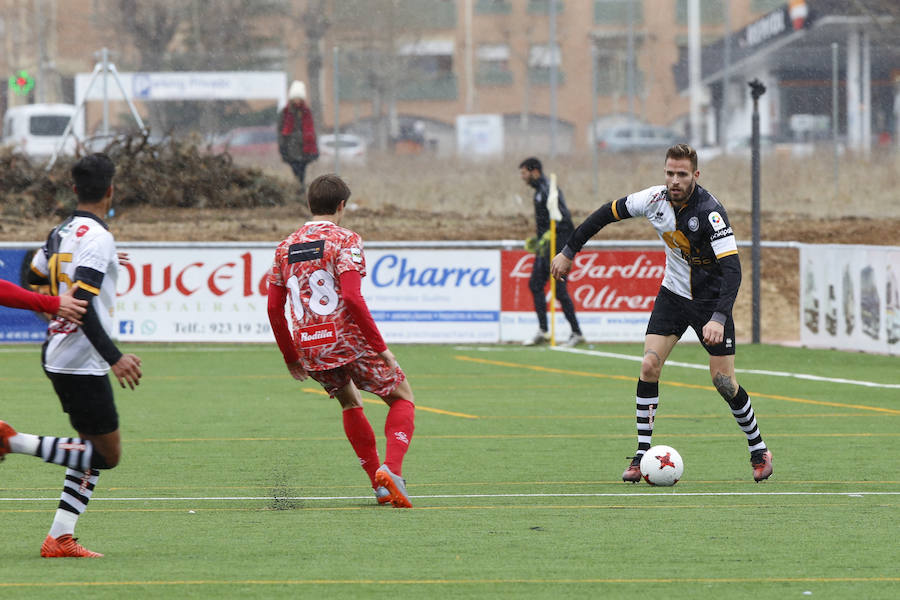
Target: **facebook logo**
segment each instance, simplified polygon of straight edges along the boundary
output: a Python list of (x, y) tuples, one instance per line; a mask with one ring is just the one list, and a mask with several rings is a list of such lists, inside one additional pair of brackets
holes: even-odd
[(134, 320), (123, 320), (119, 322), (119, 335), (129, 335), (134, 333)]

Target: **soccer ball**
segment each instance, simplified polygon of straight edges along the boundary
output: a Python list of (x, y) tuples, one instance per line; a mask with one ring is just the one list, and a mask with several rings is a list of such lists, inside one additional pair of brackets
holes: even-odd
[(640, 462), (640, 469), (643, 479), (651, 485), (662, 486), (673, 486), (678, 482), (682, 475), (684, 468), (683, 460), (679, 453), (672, 447), (663, 445), (656, 445), (647, 450)]

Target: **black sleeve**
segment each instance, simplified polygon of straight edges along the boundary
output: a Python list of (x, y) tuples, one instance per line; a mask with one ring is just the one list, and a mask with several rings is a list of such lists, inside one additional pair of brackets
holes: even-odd
[(631, 216), (626, 207), (625, 197), (615, 201), (607, 203), (590, 215), (582, 224), (577, 227), (567, 242), (562, 252), (567, 258), (572, 259), (583, 248), (584, 244), (604, 227), (609, 224)]
[(27, 272), (26, 280), (29, 285), (38, 286), (49, 285), (50, 282), (48, 278), (42, 276), (33, 269), (29, 268)]
[[(720, 291), (719, 300), (712, 318), (711, 319), (724, 324), (726, 317), (731, 315), (734, 303), (741, 283), (742, 277), (741, 264), (737, 253), (723, 257), (717, 261), (722, 271), (723, 277), (722, 285)], [(720, 319), (716, 317), (720, 315)]]
[[(73, 297), (88, 301), (86, 313), (82, 318), (81, 329), (96, 350), (109, 365), (114, 365), (123, 355), (111, 340), (103, 327), (92, 303), (96, 295), (84, 287), (79, 286)], [(83, 281), (90, 287), (99, 290), (104, 275), (95, 270), (80, 266), (76, 270), (76, 282)]]

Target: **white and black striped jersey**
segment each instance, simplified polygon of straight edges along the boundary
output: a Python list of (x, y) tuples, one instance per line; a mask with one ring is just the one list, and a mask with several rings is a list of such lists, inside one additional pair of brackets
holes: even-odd
[(71, 286), (77, 284), (81, 289), (78, 294), (88, 293), (90, 300), (89, 312), (97, 316), (89, 321), (86, 314), (84, 327), (79, 327), (70, 322), (58, 317), (49, 323), (44, 355), (44, 369), (56, 373), (90, 375), (106, 375), (110, 366), (101, 354), (104, 345), (97, 349), (83, 329), (93, 326), (106, 347), (113, 348), (102, 353), (108, 358), (116, 358), (117, 351), (109, 339), (113, 324), (113, 316), (118, 270), (118, 261), (114, 238), (103, 221), (88, 211), (76, 211), (70, 217), (52, 231), (43, 247), (33, 257), (31, 267), (34, 273), (49, 284), (54, 295), (62, 294)]
[(696, 183), (692, 194), (680, 209), (675, 209), (669, 200), (666, 185), (654, 186), (608, 203), (589, 216), (570, 237), (562, 253), (571, 259), (595, 233), (607, 224), (636, 216), (645, 216), (655, 229), (666, 247), (666, 266), (662, 286), (687, 299), (710, 302), (713, 311), (729, 317), (741, 282), (740, 262), (737, 255), (737, 244), (725, 209), (713, 195)]

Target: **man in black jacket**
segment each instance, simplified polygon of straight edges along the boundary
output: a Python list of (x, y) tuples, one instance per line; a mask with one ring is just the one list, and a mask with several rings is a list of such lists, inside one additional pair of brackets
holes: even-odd
[[(543, 173), (541, 162), (533, 156), (522, 161), (519, 166), (521, 176), (524, 182), (534, 189), (534, 202), (536, 226), (536, 235), (525, 247), (536, 254), (529, 282), (539, 326), (538, 331), (530, 338), (525, 341), (525, 345), (538, 345), (549, 341), (545, 287), (550, 275), (550, 253), (549, 242), (550, 216), (548, 208), (548, 200), (550, 193), (550, 183)], [(585, 341), (575, 313), (574, 305), (569, 295), (565, 280), (556, 284), (556, 294), (571, 329), (570, 337), (561, 345), (572, 347)], [(565, 242), (575, 229), (561, 189), (557, 188), (558, 194), (558, 207), (563, 219), (556, 224), (556, 247), (552, 251), (557, 252), (562, 250)]]

